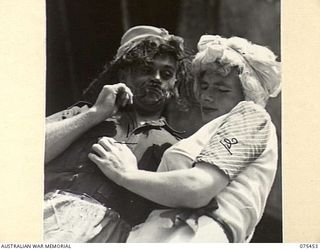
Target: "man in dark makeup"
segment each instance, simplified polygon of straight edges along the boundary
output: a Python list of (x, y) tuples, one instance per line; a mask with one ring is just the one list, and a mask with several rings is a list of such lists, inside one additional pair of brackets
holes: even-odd
[[(112, 137), (119, 143), (124, 143), (132, 150), (138, 161), (139, 168), (150, 171), (156, 171), (164, 151), (177, 141), (177, 133), (167, 124), (163, 115), (170, 98), (174, 98), (177, 88), (183, 85), (187, 74), (185, 57), (182, 38), (169, 34), (166, 30), (150, 26), (137, 26), (128, 30), (121, 39), (121, 44), (114, 59), (91, 85), (87, 94), (99, 93), (94, 105), (75, 106), (46, 118), (45, 179), (44, 235), (44, 241), (95, 242), (124, 242), (133, 226), (143, 222), (148, 215), (157, 205), (117, 185), (104, 176), (100, 170), (88, 158), (92, 145), (98, 141), (102, 136)], [(100, 213), (101, 218), (97, 219)]]

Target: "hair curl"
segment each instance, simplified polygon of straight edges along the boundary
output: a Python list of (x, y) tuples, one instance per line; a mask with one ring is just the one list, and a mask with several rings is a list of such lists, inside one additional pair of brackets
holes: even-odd
[(240, 79), (245, 97), (245, 100), (252, 101), (264, 107), (270, 97), (275, 97), (279, 93), (281, 88), (280, 84), (281, 80), (280, 63), (276, 59), (275, 55), (269, 48), (254, 44), (243, 38), (236, 37), (232, 37), (228, 39), (219, 36), (205, 35), (200, 38), (198, 45), (199, 51), (193, 61), (193, 70), (197, 79), (205, 69), (214, 69), (216, 64), (216, 71), (223, 76), (228, 75), (231, 69), (234, 68), (238, 69)]
[(148, 64), (158, 55), (171, 55), (177, 62), (176, 81), (173, 92), (174, 101), (178, 104), (180, 109), (184, 110), (188, 109), (189, 101), (194, 99), (193, 94), (192, 85), (193, 79), (191, 75), (191, 55), (183, 49), (181, 45), (181, 41), (174, 36), (169, 40), (163, 41), (160, 43), (155, 42), (152, 38), (147, 38), (143, 40), (136, 45), (119, 58), (115, 58), (104, 66), (104, 68), (97, 78), (93, 80), (83, 92), (84, 99), (91, 102), (94, 102), (102, 88), (106, 84), (112, 84), (118, 82), (118, 72), (133, 66)]

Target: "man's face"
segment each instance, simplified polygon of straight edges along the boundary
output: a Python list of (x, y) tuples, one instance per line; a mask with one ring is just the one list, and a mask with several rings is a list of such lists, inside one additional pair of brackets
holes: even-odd
[(152, 61), (145, 64), (135, 65), (131, 66), (130, 70), (128, 70), (124, 76), (125, 83), (130, 87), (133, 93), (134, 97), (134, 103), (136, 110), (142, 114), (147, 115), (152, 115), (162, 111), (174, 87), (176, 76), (177, 63), (173, 56), (167, 55), (157, 55)]
[(199, 94), (200, 102), (202, 109), (202, 113), (204, 122), (208, 122), (218, 117), (227, 113), (239, 103), (239, 102), (244, 100), (244, 97), (240, 80), (235, 69), (233, 69), (227, 76), (223, 76), (211, 70), (205, 71), (198, 81)]

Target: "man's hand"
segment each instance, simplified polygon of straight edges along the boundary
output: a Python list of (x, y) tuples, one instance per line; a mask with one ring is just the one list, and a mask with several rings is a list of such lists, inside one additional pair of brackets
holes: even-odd
[(112, 138), (104, 137), (91, 147), (94, 152), (89, 154), (89, 159), (93, 161), (100, 169), (105, 175), (116, 183), (121, 185), (121, 181), (123, 176), (128, 173), (132, 171), (138, 171), (137, 165), (137, 161), (135, 156), (127, 146), (116, 141)]
[(123, 83), (117, 83), (119, 84), (109, 85), (105, 85), (102, 89), (95, 103), (91, 109), (95, 111), (97, 116), (102, 120), (103, 120), (111, 116), (117, 112), (120, 107), (123, 107), (128, 104), (132, 104), (133, 102), (133, 95), (130, 89)]
[[(46, 147), (45, 154), (45, 162), (47, 163), (53, 159), (67, 148), (73, 142), (80, 136), (94, 126), (108, 118), (118, 111), (118, 108), (122, 107), (129, 103), (132, 103), (133, 95), (129, 88), (123, 83), (119, 83), (114, 85), (105, 85), (101, 91), (93, 107), (89, 109), (85, 108), (74, 108), (65, 112), (60, 112), (46, 119), (46, 139), (45, 143)], [(66, 119), (58, 119), (58, 116), (63, 117)]]

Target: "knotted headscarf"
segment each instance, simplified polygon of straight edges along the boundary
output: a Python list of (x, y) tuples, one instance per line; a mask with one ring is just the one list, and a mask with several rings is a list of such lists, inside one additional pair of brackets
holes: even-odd
[[(217, 35), (203, 35), (198, 42), (198, 49), (199, 51), (193, 61), (193, 69), (197, 77), (198, 77), (200, 73), (213, 68), (219, 72), (222, 76), (228, 75), (233, 67), (237, 67), (245, 98), (245, 100), (252, 101), (263, 106), (265, 106), (269, 97), (276, 97), (281, 90), (280, 85), (281, 78), (280, 67), (280, 63), (276, 61), (276, 57), (270, 49), (262, 46), (253, 44), (245, 39), (237, 37), (223, 38)], [(220, 67), (216, 68), (217, 63)]]

